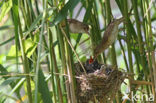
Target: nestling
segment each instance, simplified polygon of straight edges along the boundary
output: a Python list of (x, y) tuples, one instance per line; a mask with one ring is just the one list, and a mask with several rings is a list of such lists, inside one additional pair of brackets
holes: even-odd
[[(67, 19), (69, 27), (69, 31), (72, 33), (84, 33), (89, 34), (89, 26), (86, 24), (75, 19)], [(64, 27), (65, 27), (65, 23), (61, 25), (63, 26)]]
[(91, 56), (90, 59), (87, 60), (85, 64), (85, 68), (87, 73), (91, 73), (101, 68), (101, 64), (100, 63), (99, 64), (97, 60), (93, 60)]

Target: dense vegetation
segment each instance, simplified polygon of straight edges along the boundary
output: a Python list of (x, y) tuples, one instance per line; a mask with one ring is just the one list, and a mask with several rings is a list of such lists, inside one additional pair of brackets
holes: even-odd
[[(0, 87), (1, 85), (0, 94), (0, 103), (69, 103), (76, 103), (75, 88), (76, 90), (75, 79), (75, 74), (74, 72), (75, 68), (74, 63), (81, 62), (85, 62), (89, 57), (93, 55), (93, 50), (100, 42), (108, 24), (115, 18), (125, 17), (125, 22), (120, 25), (119, 26), (120, 31), (117, 39), (114, 44), (110, 46), (110, 48), (104, 51), (98, 58), (99, 62), (116, 66), (123, 72), (130, 75), (130, 79), (126, 79), (122, 85), (120, 91), (116, 94), (116, 98), (114, 98), (114, 103), (127, 103), (131, 102), (132, 96), (137, 94), (138, 96), (147, 95), (147, 97), (141, 98), (139, 103), (143, 101), (150, 101), (153, 95), (155, 98), (156, 88), (156, 73), (155, 50), (156, 46), (155, 39), (156, 10), (156, 4), (154, 0), (1, 0), (0, 3), (0, 48), (1, 46), (0, 55)], [(67, 18), (73, 18), (83, 22), (88, 25), (90, 25), (90, 36), (86, 35), (87, 34), (70, 33), (68, 25), (63, 29), (60, 24), (63, 22), (67, 23)], [(125, 96), (130, 97), (131, 99), (127, 98), (121, 98)], [(130, 10), (132, 10), (131, 15), (129, 15)]]

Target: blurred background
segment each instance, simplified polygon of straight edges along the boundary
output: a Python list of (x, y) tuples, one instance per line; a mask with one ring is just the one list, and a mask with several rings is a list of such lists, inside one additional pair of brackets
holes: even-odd
[[(135, 103), (148, 103), (151, 96), (155, 97), (156, 91), (155, 87), (156, 85), (156, 65), (155, 61), (156, 35), (156, 0), (80, 0), (2, 0), (0, 3), (0, 68), (0, 103), (76, 103), (75, 88), (76, 88), (75, 84), (74, 63), (77, 63), (79, 58), (81, 62), (84, 62), (92, 56), (93, 56), (93, 51), (97, 45), (101, 42), (102, 38), (107, 27), (114, 19), (124, 17), (126, 22), (122, 23), (117, 27), (120, 29), (116, 41), (108, 48), (99, 55), (97, 59), (100, 63), (107, 64), (118, 67), (120, 71), (132, 75), (133, 81), (126, 79), (122, 84), (119, 91), (113, 101), (115, 103), (132, 103), (132, 94), (142, 96), (143, 94), (147, 95), (148, 101), (146, 97), (133, 101)], [(67, 39), (61, 29), (62, 22), (67, 22), (66, 19), (76, 19), (90, 26), (90, 34), (82, 33), (70, 33), (67, 26), (64, 30), (67, 35)], [(127, 14), (132, 10), (131, 16)], [(69, 44), (68, 39), (72, 45), (73, 49)], [(153, 99), (150, 101), (154, 103)], [(73, 50), (74, 47), (75, 53)]]

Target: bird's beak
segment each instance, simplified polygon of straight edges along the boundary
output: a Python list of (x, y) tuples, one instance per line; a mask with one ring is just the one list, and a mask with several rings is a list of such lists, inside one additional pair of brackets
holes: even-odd
[(84, 32), (87, 33), (89, 36), (90, 34), (91, 26), (89, 24), (89, 29)]

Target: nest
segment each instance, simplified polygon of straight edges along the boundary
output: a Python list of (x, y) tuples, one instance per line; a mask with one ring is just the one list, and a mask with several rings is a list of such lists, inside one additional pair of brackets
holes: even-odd
[(112, 100), (116, 94), (120, 87), (120, 86), (124, 79), (123, 73), (116, 68), (117, 67), (110, 66), (103, 64), (98, 64), (97, 61), (94, 65), (93, 63), (90, 67), (90, 63), (88, 66), (87, 62), (83, 64), (86, 70), (87, 74), (84, 73), (83, 70), (79, 64), (80, 63), (75, 64), (76, 68), (76, 73), (77, 77), (76, 82), (77, 80), (77, 89), (76, 91), (78, 103), (88, 103), (90, 101), (94, 102), (95, 100), (101, 102), (99, 101), (103, 101), (103, 99), (107, 100), (110, 99)]

